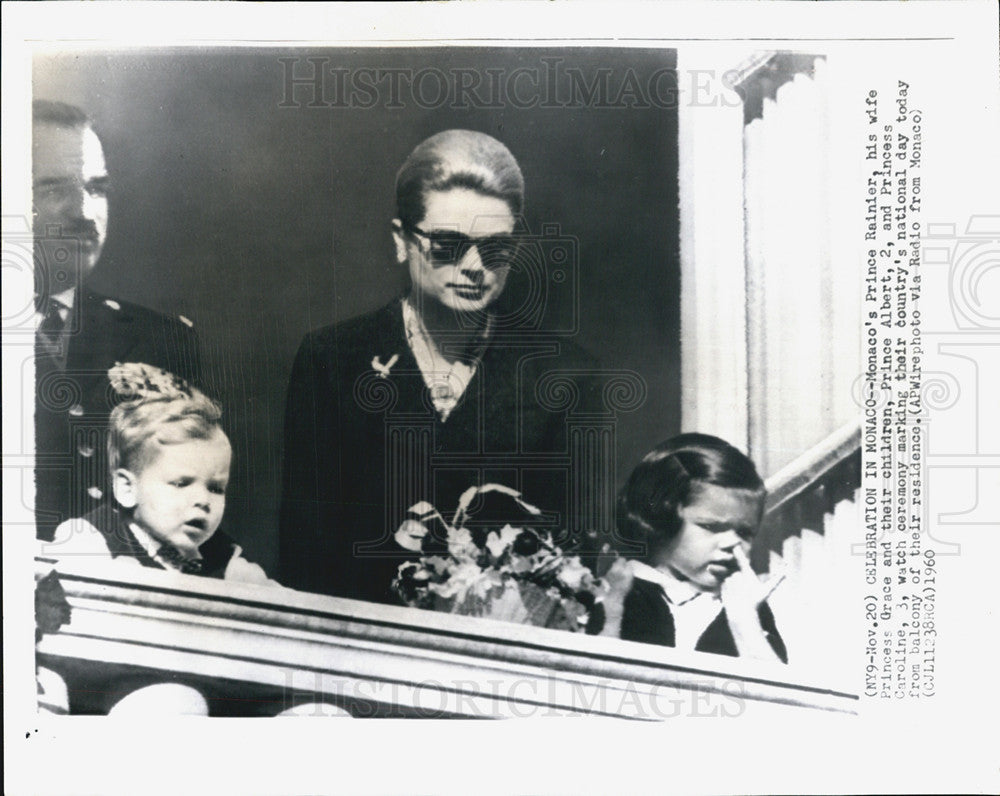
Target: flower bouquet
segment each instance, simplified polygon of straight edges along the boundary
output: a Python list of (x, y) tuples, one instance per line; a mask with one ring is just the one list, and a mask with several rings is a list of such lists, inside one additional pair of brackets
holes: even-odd
[[(479, 616), (505, 621), (578, 631), (596, 632), (603, 621), (599, 603), (607, 591), (607, 584), (582, 563), (579, 556), (566, 554), (554, 544), (551, 533), (529, 524), (541, 516), (541, 510), (525, 502), (517, 491), (498, 484), (487, 484), (464, 491), (450, 523), (427, 501), (414, 505), (394, 536), (402, 547), (420, 555), (419, 560), (401, 564), (392, 585), (396, 594), (409, 606), (465, 615)], [(475, 501), (479, 506), (473, 523), (470, 508)]]

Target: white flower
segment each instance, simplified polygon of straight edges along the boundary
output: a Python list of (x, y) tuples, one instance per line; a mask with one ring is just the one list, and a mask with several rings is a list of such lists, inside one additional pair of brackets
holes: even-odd
[(578, 591), (589, 585), (592, 579), (592, 574), (588, 568), (583, 565), (578, 557), (575, 556), (564, 559), (564, 563), (558, 574), (558, 580), (571, 590)]
[(452, 570), (448, 579), (445, 583), (433, 584), (428, 588), (443, 598), (455, 597), (460, 601), (464, 599), (467, 592), (484, 574), (474, 562), (465, 562)]
[(421, 559), (424, 567), (431, 571), (437, 576), (444, 577), (455, 564), (448, 558), (441, 556), (429, 556)]
[(402, 578), (408, 569), (413, 580), (428, 580), (430, 576), (426, 569), (413, 562), (406, 561), (397, 566), (397, 578)]
[(474, 559), (479, 555), (479, 550), (472, 538), (471, 532), (464, 528), (449, 528), (448, 533), (448, 550), (451, 556), (457, 559)]
[(534, 567), (534, 563), (531, 557), (527, 557), (512, 553), (510, 561), (510, 570), (516, 574), (522, 574), (532, 571)]
[(481, 576), (472, 584), (471, 589), (474, 595), (484, 600), (490, 592), (495, 588), (503, 585), (503, 581), (500, 573), (493, 569), (488, 569), (482, 572)]
[(485, 544), (491, 555), (498, 560), (514, 541), (520, 533), (520, 529), (516, 529), (508, 524), (503, 527), (498, 535), (495, 531), (489, 533)]

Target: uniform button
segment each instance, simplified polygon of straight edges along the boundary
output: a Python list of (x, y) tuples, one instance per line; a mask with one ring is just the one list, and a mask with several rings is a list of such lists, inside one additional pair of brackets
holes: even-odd
[(79, 454), (85, 458), (89, 458), (93, 456), (95, 451), (93, 447), (85, 445), (81, 445), (78, 449)]
[(78, 417), (84, 415), (84, 410), (81, 404), (74, 404), (69, 408), (68, 412), (71, 416)]
[(98, 500), (103, 497), (103, 492), (99, 487), (93, 486), (87, 489), (87, 493), (92, 499)]

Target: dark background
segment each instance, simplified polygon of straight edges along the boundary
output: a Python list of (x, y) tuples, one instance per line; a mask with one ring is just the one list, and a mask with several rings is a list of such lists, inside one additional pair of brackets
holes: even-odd
[[(63, 53), (35, 58), (34, 97), (71, 101), (95, 117), (113, 183), (108, 241), (91, 283), (96, 290), (192, 319), (199, 334), (206, 388), (224, 404), (224, 425), (234, 445), (234, 463), (224, 526), (270, 572), (275, 562), (285, 391), (293, 356), (306, 331), (377, 308), (400, 292), (404, 283), (390, 241), (395, 172), (416, 143), (452, 126), (484, 131), (502, 140), (519, 160), (526, 182), (525, 222), (532, 233), (557, 223), (561, 239), (575, 239), (579, 258), (571, 279), (549, 280), (545, 297), (545, 328), (571, 330), (576, 342), (596, 355), (606, 368), (637, 371), (647, 383), (647, 399), (637, 411), (619, 415), (617, 475), (619, 485), (646, 449), (680, 430), (679, 297), (676, 107), (610, 107), (598, 97), (571, 107), (519, 108), (501, 99), (502, 108), (450, 107), (449, 100), (419, 104), (404, 89), (399, 107), (389, 107), (388, 92), (377, 95), (375, 107), (308, 107), (312, 89), (296, 89), (297, 107), (283, 107), (286, 68), (278, 58), (297, 57), (296, 76), (310, 72), (307, 57), (325, 56), (336, 67), (473, 69), (484, 76), (479, 95), (487, 98), (487, 68), (508, 75), (521, 66), (544, 75), (543, 57), (556, 56), (591, 82), (607, 69), (611, 100), (631, 69), (642, 87), (657, 70), (675, 67), (673, 51), (633, 49), (412, 48), (289, 50), (232, 48)], [(567, 80), (561, 78), (562, 101), (571, 97)]]

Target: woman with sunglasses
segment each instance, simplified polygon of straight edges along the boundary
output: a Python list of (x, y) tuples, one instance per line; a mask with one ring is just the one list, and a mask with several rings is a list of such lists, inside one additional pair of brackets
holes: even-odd
[(497, 310), (510, 275), (527, 269), (515, 231), (525, 200), (521, 169), (506, 146), (486, 134), (464, 130), (446, 130), (420, 143), (399, 170), (396, 182), (397, 217), (390, 223), (397, 261), (409, 279), (407, 294), (377, 311), (310, 334), (303, 341), (293, 367), (288, 394), (280, 546), (280, 575), (290, 587), (379, 602), (395, 602), (389, 587), (404, 554), (392, 538), (409, 507), (424, 500), (447, 512), (467, 487), (492, 480), (521, 490), (529, 501), (546, 509), (554, 526), (566, 528), (568, 469), (565, 462), (545, 461), (566, 453), (566, 407), (539, 398), (543, 376), (560, 371), (577, 382), (577, 410), (599, 401), (594, 362), (569, 342), (543, 339), (517, 328), (516, 316)]

